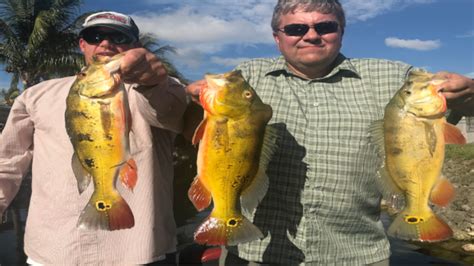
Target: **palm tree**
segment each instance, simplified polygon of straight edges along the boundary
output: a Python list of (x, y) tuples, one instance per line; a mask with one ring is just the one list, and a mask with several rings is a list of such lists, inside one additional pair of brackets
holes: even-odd
[(83, 57), (78, 48), (75, 30), (77, 26), (76, 14), (79, 10), (81, 0), (0, 0), (0, 61), (5, 67), (5, 71), (12, 74), (12, 79), (10, 91), (19, 90), (18, 85), (21, 80), (23, 84), (23, 90), (43, 80), (55, 77), (73, 74), (83, 65)]

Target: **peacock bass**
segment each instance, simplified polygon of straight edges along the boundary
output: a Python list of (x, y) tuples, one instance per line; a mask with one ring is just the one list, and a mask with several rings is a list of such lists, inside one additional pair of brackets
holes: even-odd
[(96, 57), (91, 64), (78, 74), (76, 79), (69, 92), (67, 99), (67, 106), (65, 114), (66, 128), (74, 150), (72, 158), (72, 168), (77, 180), (79, 193), (82, 193), (93, 180), (94, 191), (88, 203), (79, 217), (77, 224), (78, 228), (96, 230), (116, 230), (134, 227), (134, 217), (128, 204), (115, 188), (116, 181), (119, 176), (123, 185), (132, 190), (137, 182), (137, 169), (135, 161), (131, 158), (129, 144), (129, 132), (131, 124), (127, 94), (118, 72), (123, 54), (119, 54), (113, 57)]
[(437, 91), (434, 86), (445, 81), (434, 77), (431, 73), (415, 70), (410, 73), (407, 80), (400, 90), (395, 94), (386, 107), (383, 120), (372, 123), (370, 131), (379, 148), (384, 161), (383, 165), (379, 172), (382, 181), (384, 194), (388, 196), (387, 200), (396, 207), (399, 202), (405, 202), (404, 206), (399, 206), (400, 212), (395, 218), (388, 230), (388, 235), (407, 240), (434, 242), (450, 238), (453, 232), (446, 222), (437, 216), (429, 206), (429, 202), (441, 206), (447, 205), (454, 196), (454, 187), (441, 173), (444, 160), (445, 143), (465, 143), (465, 139), (459, 129), (445, 121), (446, 98)]

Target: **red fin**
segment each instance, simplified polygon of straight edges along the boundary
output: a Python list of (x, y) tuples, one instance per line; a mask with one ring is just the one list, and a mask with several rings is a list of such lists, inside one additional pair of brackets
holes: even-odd
[(109, 221), (109, 230), (116, 230), (130, 228), (134, 226), (134, 217), (131, 210), (129, 206), (121, 196), (111, 207), (107, 212)]
[(213, 261), (218, 261), (220, 257), (221, 253), (221, 248), (219, 247), (216, 247), (212, 248), (207, 248), (203, 253), (201, 256), (201, 263), (203, 263)]
[(444, 133), (445, 143), (448, 144), (466, 144), (466, 140), (464, 136), (460, 130), (455, 126), (449, 123), (445, 123)]
[(246, 218), (242, 215), (238, 215), (235, 217), (230, 217), (226, 219), (219, 219), (212, 216), (212, 213), (198, 228), (195, 233), (194, 236), (195, 241), (200, 244), (215, 245), (224, 245), (233, 246), (242, 243), (244, 243), (263, 238), (261, 231)]
[(201, 140), (204, 134), (205, 129), (207, 121), (207, 119), (205, 119), (201, 121), (194, 133), (192, 140), (192, 144), (195, 145)]
[(129, 159), (122, 167), (120, 170), (120, 179), (122, 184), (126, 187), (133, 191), (133, 189), (135, 186), (137, 182), (137, 168), (136, 163), (133, 159)]
[(196, 176), (189, 190), (188, 191), (188, 196), (191, 201), (195, 207), (198, 211), (201, 211), (209, 206), (211, 202), (211, 198), (212, 198), (211, 194), (204, 186), (198, 177), (199, 176)]
[(448, 179), (444, 178), (440, 178), (433, 188), (430, 195), (430, 202), (441, 207), (445, 207), (446, 206), (451, 202), (455, 195), (455, 190), (454, 186), (450, 183)]
[(436, 216), (432, 216), (429, 220), (424, 223), (419, 227), (420, 233), (420, 241), (433, 242), (442, 241), (448, 239), (452, 237), (453, 233), (452, 229), (442, 220)]

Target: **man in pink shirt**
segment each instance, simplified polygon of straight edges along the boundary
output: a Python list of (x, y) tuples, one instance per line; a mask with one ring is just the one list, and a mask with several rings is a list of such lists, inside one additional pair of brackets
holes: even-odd
[(176, 252), (176, 227), (173, 215), (172, 189), (173, 175), (172, 155), (174, 136), (182, 131), (183, 123), (182, 117), (187, 104), (184, 88), (177, 80), (169, 77), (162, 63), (154, 54), (141, 47), (138, 40), (139, 30), (130, 16), (110, 11), (93, 14), (87, 18), (80, 33), (79, 46), (89, 64), (95, 55), (111, 56), (125, 52), (120, 68), (128, 95), (132, 121), (130, 140), (131, 153), (137, 164), (138, 172), (138, 181), (132, 193), (121, 185), (116, 186), (133, 211), (136, 224), (130, 229), (111, 231), (77, 229), (76, 224), (94, 189), (91, 184), (81, 195), (78, 191), (76, 179), (71, 166), (73, 148), (66, 131), (65, 123), (66, 97), (76, 77), (72, 76), (45, 81), (24, 91), (15, 101), (4, 129), (0, 137), (0, 216), (2, 215), (18, 191), (22, 179), (32, 166), (32, 192), (26, 224), (24, 249), (30, 264), (57, 264), (66, 265), (89, 264), (112, 265), (160, 263), (167, 253)]

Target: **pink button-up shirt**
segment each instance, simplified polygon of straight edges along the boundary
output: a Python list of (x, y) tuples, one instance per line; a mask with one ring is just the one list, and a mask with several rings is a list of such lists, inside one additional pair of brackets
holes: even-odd
[(0, 138), (0, 216), (16, 194), (22, 179), (32, 165), (32, 192), (25, 232), (24, 245), (26, 255), (37, 263), (69, 265), (76, 264), (117, 265), (151, 263), (164, 254), (176, 250), (176, 225), (173, 217), (172, 190), (173, 176), (172, 153), (175, 134), (182, 130), (182, 116), (186, 107), (186, 99), (183, 86), (170, 78), (167, 88), (149, 88), (140, 93), (127, 84), (128, 95), (132, 119), (132, 129), (130, 135), (131, 153), (137, 164), (138, 172), (138, 181), (132, 193), (118, 182), (116, 187), (130, 206), (135, 218), (135, 226), (130, 229), (114, 231), (97, 231), (77, 229), (76, 224), (81, 212), (86, 205), (94, 189), (92, 184), (80, 195), (78, 191), (76, 179), (71, 167), (73, 148), (65, 129), (66, 96), (76, 77), (68, 77), (43, 82), (28, 89), (17, 98), (10, 112), (8, 120)]

